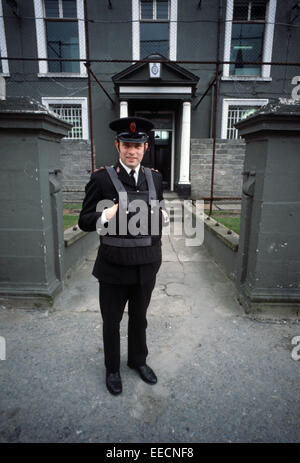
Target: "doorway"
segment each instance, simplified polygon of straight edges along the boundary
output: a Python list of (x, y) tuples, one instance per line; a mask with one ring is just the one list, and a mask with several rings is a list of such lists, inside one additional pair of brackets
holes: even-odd
[(161, 172), (163, 179), (163, 186), (164, 190), (174, 191), (174, 157), (175, 145), (174, 141), (175, 139), (175, 116), (173, 112), (161, 111), (157, 112), (145, 111), (136, 111), (134, 116), (143, 117), (152, 121), (154, 125), (154, 128), (150, 135), (149, 142), (149, 148), (145, 154), (143, 160), (143, 165), (157, 169)]

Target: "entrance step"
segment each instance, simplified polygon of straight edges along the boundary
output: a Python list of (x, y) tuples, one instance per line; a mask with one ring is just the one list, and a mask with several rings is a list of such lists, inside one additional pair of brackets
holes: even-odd
[(163, 193), (164, 199), (168, 200), (179, 199), (179, 197), (177, 193), (173, 191), (171, 191), (165, 190)]
[[(168, 210), (169, 207), (169, 214), (170, 222), (178, 221), (182, 221), (184, 212), (183, 207), (184, 203), (182, 199), (179, 199), (177, 194), (166, 197), (165, 192), (164, 194), (165, 204)], [(174, 192), (169, 192), (172, 193)]]

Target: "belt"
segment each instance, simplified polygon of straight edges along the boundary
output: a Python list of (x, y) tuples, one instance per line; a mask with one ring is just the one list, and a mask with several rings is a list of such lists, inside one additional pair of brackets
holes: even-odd
[(152, 241), (151, 237), (133, 238), (121, 238), (105, 235), (101, 237), (102, 243), (103, 244), (112, 246), (123, 247), (140, 247), (151, 246), (152, 242)]

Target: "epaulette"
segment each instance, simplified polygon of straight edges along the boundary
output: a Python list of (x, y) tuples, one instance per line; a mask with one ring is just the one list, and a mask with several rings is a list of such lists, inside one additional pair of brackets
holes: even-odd
[(106, 168), (102, 166), (103, 167), (101, 167), (97, 169), (93, 170), (93, 173), (104, 169)]
[(151, 169), (151, 170), (159, 173), (159, 170), (152, 168)]

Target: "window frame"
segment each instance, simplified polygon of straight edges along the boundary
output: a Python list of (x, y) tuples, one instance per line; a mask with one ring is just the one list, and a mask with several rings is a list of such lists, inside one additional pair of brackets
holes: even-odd
[[(39, 70), (38, 77), (87, 77), (87, 70), (82, 61), (80, 63), (80, 73), (66, 72), (48, 72), (48, 62), (42, 59), (47, 57), (47, 42), (44, 0), (34, 0), (34, 6), (36, 30), (37, 47), (38, 57), (40, 59), (39, 64)], [(77, 18), (72, 18), (72, 20), (78, 24), (79, 52), (79, 57), (81, 60), (86, 60), (85, 28), (84, 17), (84, 5), (83, 0), (76, 0), (77, 12)], [(59, 18), (47, 18), (51, 20), (59, 20), (64, 21), (64, 18), (57, 17)]]
[(142, 18), (142, 11), (141, 4), (142, 0), (140, 0), (139, 3), (139, 18), (140, 22), (170, 22), (170, 8), (171, 0), (167, 0), (168, 2), (168, 17), (166, 20), (165, 18), (157, 19), (157, 0), (150, 0), (152, 1), (153, 9), (153, 18), (151, 19), (147, 18), (149, 19)]
[(68, 105), (77, 104), (81, 104), (82, 110), (82, 138), (72, 138), (64, 137), (65, 140), (79, 141), (82, 140), (89, 140), (89, 136), (88, 113), (88, 106), (87, 97), (71, 97), (67, 98), (63, 97), (42, 97), (42, 104), (51, 110), (48, 105), (55, 104), (64, 104)]
[(10, 76), (9, 69), (9, 65), (8, 60), (3, 59), (2, 56), (8, 56), (7, 53), (7, 46), (6, 41), (5, 26), (4, 22), (3, 11), (2, 0), (0, 0), (0, 53), (0, 59), (2, 66), (2, 72), (0, 72), (0, 76), (2, 77), (6, 77)]
[(221, 139), (232, 140), (237, 140), (235, 139), (231, 139), (227, 138), (228, 122), (228, 115), (230, 106), (262, 106), (268, 103), (270, 101), (266, 98), (254, 99), (245, 98), (241, 99), (231, 98), (225, 98), (223, 99), (222, 108), (222, 118), (221, 135)]
[[(263, 53), (262, 62), (271, 62), (272, 56), (274, 36), (275, 16), (276, 16), (277, 0), (269, 0), (266, 6), (266, 18), (264, 22), (265, 26), (263, 45)], [(230, 61), (231, 51), (232, 32), (233, 16), (234, 0), (227, 0), (225, 27), (224, 50), (224, 61)], [(223, 71), (222, 80), (254, 80), (271, 81), (271, 65), (261, 65), (261, 72), (260, 76), (234, 75), (230, 75), (230, 64), (223, 63)], [(253, 22), (262, 22), (264, 21), (258, 20)]]
[(140, 22), (151, 23), (155, 22), (157, 23), (162, 22), (169, 23), (169, 55), (167, 58), (171, 60), (176, 60), (177, 54), (177, 22), (178, 0), (169, 0), (168, 13), (168, 19), (141, 19), (141, 4), (140, 0), (132, 0), (132, 53), (133, 61), (137, 61), (141, 59), (140, 54)]

